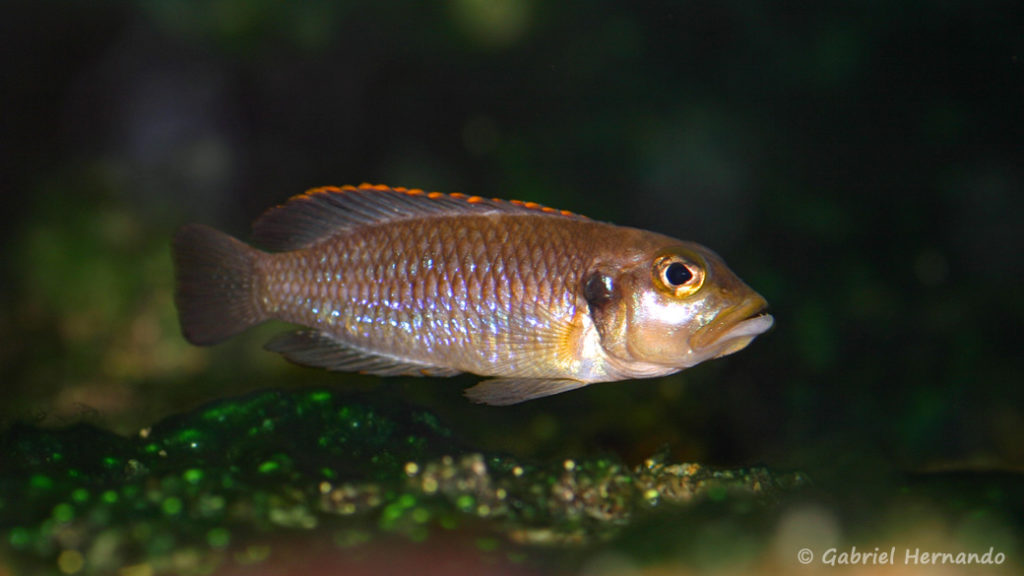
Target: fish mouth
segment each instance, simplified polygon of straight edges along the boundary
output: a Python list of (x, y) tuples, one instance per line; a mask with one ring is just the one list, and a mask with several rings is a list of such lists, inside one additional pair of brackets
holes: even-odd
[(766, 312), (767, 304), (763, 297), (757, 295), (735, 306), (723, 310), (708, 324), (697, 331), (690, 339), (691, 349), (702, 352), (708, 357), (722, 357), (743, 349), (757, 336), (769, 330), (774, 324), (774, 317)]

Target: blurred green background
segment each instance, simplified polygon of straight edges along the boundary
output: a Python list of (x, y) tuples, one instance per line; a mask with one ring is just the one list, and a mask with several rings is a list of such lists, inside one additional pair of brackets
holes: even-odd
[[(1024, 372), (1021, 361), (1024, 255), (1024, 16), (1016, 2), (542, 2), (535, 0), (316, 2), (217, 0), (210, 2), (5, 2), (0, 20), (0, 182), (5, 206), (0, 211), (0, 420), (58, 427), (82, 420), (126, 434), (207, 401), (265, 388), (328, 386), (359, 397), (415, 404), (437, 412), (460, 436), (484, 448), (537, 457), (610, 451), (633, 463), (668, 445), (673, 457), (721, 465), (760, 463), (805, 469), (822, 477), (870, 478), (889, 470), (1016, 469), (1024, 465)], [(311, 186), (366, 182), (534, 201), (707, 244), (770, 301), (778, 326), (741, 353), (668, 378), (603, 385), (502, 410), (469, 404), (460, 393), (477, 378), (390, 380), (294, 367), (260, 346), (283, 325), (266, 326), (212, 349), (192, 348), (180, 336), (173, 304), (169, 240), (176, 226), (197, 220), (246, 238), (249, 223), (263, 210)]]

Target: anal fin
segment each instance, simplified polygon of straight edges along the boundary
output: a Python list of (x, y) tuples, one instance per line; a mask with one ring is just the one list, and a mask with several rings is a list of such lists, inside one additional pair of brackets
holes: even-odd
[(511, 378), (501, 378), (483, 381), (465, 391), (465, 395), (471, 400), (477, 403), (501, 406), (515, 404), (568, 391), (585, 386), (585, 382), (569, 379)]
[(334, 371), (345, 371), (358, 372), (382, 376), (453, 376), (462, 372), (456, 369), (422, 364), (394, 358), (357, 349), (323, 332), (312, 330), (299, 330), (278, 335), (265, 344), (265, 349), (282, 354), (289, 361), (299, 364), (323, 368)]

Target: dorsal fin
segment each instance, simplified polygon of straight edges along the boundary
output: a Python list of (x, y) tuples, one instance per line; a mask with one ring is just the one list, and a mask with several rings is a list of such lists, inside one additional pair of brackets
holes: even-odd
[(418, 189), (395, 188), (379, 185), (363, 184), (357, 187), (350, 186), (313, 188), (264, 213), (253, 225), (254, 241), (268, 249), (282, 251), (299, 249), (349, 227), (387, 222), (431, 215), (502, 212), (507, 213), (530, 213), (586, 220), (584, 216), (543, 206), (537, 203), (485, 198), (455, 193), (426, 192)]

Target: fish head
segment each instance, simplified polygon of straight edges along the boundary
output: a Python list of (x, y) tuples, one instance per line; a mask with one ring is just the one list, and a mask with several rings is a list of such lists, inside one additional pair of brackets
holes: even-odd
[(710, 359), (734, 353), (744, 348), (758, 335), (768, 330), (773, 324), (773, 317), (766, 313), (767, 301), (737, 277), (717, 254), (699, 244), (676, 241), (670, 245), (650, 250), (624, 267), (603, 273), (601, 283), (591, 279), (585, 291), (591, 306), (592, 317), (605, 351), (617, 371), (628, 377), (640, 377), (671, 373)]

